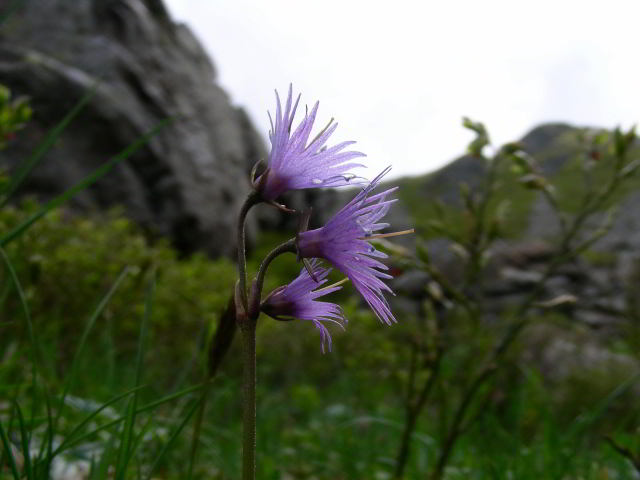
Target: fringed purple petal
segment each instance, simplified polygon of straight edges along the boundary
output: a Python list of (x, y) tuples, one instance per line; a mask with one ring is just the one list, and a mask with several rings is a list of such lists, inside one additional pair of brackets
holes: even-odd
[(370, 195), (373, 190), (391, 168), (387, 168), (359, 193), (321, 228), (300, 233), (298, 239), (298, 254), (303, 258), (317, 257), (326, 259), (349, 278), (379, 319), (388, 324), (396, 322), (383, 293), (393, 291), (381, 280), (393, 278), (384, 271), (389, 268), (375, 258), (387, 258), (386, 254), (377, 250), (366, 239), (374, 233), (388, 226), (386, 223), (378, 223), (397, 199), (387, 199), (397, 188), (392, 188), (374, 195)]
[(256, 180), (255, 186), (260, 186), (260, 192), (265, 200), (274, 200), (284, 192), (289, 190), (325, 187), (336, 187), (361, 183), (351, 181), (357, 178), (349, 172), (353, 168), (362, 167), (362, 164), (349, 162), (355, 158), (365, 157), (362, 152), (343, 150), (356, 142), (350, 141), (342, 142), (330, 147), (325, 145), (339, 124), (332, 121), (313, 139), (309, 140), (315, 121), (319, 105), (317, 101), (311, 111), (306, 112), (302, 122), (292, 131), (293, 123), (300, 98), (299, 94), (294, 104), (292, 87), (290, 84), (284, 110), (277, 90), (275, 118), (269, 113), (271, 129), (269, 136), (271, 147), (268, 169), (264, 174), (266, 178)]
[(321, 346), (324, 354), (326, 344), (331, 352), (332, 343), (330, 334), (324, 323), (334, 323), (344, 328), (343, 323), (346, 323), (341, 307), (333, 303), (317, 301), (315, 299), (341, 289), (343, 287), (337, 286), (316, 290), (318, 286), (323, 285), (326, 281), (331, 269), (321, 268), (316, 260), (312, 260), (311, 265), (314, 275), (318, 281), (312, 279), (306, 269), (302, 269), (298, 277), (286, 286), (279, 287), (268, 295), (261, 307), (262, 311), (276, 319), (289, 318), (293, 317), (302, 320), (312, 321), (321, 334)]

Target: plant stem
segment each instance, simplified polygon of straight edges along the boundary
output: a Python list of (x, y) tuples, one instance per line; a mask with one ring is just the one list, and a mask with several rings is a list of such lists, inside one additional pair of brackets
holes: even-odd
[(425, 382), (415, 403), (408, 396), (406, 408), (406, 418), (400, 447), (396, 458), (395, 475), (395, 479), (402, 479), (404, 475), (404, 471), (409, 457), (411, 438), (414, 432), (420, 415), (439, 376), (441, 361), (444, 351), (444, 346), (440, 343), (437, 348), (436, 356), (431, 366), (431, 373)]
[(249, 302), (248, 314), (250, 319), (257, 320), (260, 310), (260, 303), (264, 280), (267, 270), (271, 262), (278, 256), (284, 253), (296, 253), (295, 239), (291, 239), (281, 244), (268, 253), (262, 262), (255, 280), (255, 283), (252, 287)]
[(237, 308), (236, 319), (242, 333), (243, 355), (243, 480), (254, 480), (256, 467), (256, 338), (256, 331), (257, 321), (260, 311), (260, 300), (264, 279), (268, 266), (278, 255), (288, 252), (295, 252), (295, 240), (293, 239), (278, 246), (267, 255), (261, 265), (248, 302), (249, 311), (242, 311)]
[(239, 286), (242, 304), (247, 310), (246, 267), (246, 252), (245, 229), (245, 225), (246, 217), (250, 208), (261, 201), (258, 192), (252, 191), (248, 196), (242, 206), (238, 217), (237, 232), (237, 263)]
[[(547, 280), (553, 276), (562, 265), (580, 253), (603, 234), (596, 234), (572, 249), (573, 240), (580, 234), (586, 221), (608, 201), (620, 182), (620, 177), (615, 173), (602, 191), (594, 197), (587, 197), (584, 202), (583, 208), (576, 216), (570, 226), (564, 223), (559, 251), (550, 263), (535, 287), (530, 292), (511, 316), (514, 321), (493, 351), (489, 361), (476, 378), (470, 385), (457, 409), (435, 467), (431, 475), (431, 480), (438, 480), (443, 477), (444, 470), (460, 434), (467, 429), (462, 426), (467, 411), (477, 393), (486, 381), (490, 379), (500, 366), (499, 360), (504, 355), (523, 329), (528, 323), (527, 313), (546, 286)], [(617, 159), (616, 172), (622, 168), (623, 163), (621, 159)], [(552, 203), (552, 206), (557, 208), (557, 204)]]
[(256, 397), (255, 393), (256, 389), (256, 321), (245, 317), (240, 324), (242, 334), (243, 352), (243, 463), (243, 472), (242, 476), (243, 480), (255, 480), (256, 460), (255, 462), (256, 440)]
[(256, 191), (252, 191), (248, 196), (242, 206), (238, 217), (237, 232), (237, 256), (238, 282), (236, 286), (235, 303), (235, 320), (242, 333), (243, 353), (243, 458), (243, 480), (255, 480), (256, 421), (256, 402), (255, 398), (256, 380), (256, 356), (255, 341), (256, 323), (255, 319), (250, 319), (247, 314), (248, 310), (246, 268), (245, 220), (250, 208), (261, 201), (261, 197)]
[(444, 470), (453, 451), (454, 446), (463, 430), (461, 426), (468, 408), (471, 404), (478, 390), (485, 382), (497, 369), (497, 367), (487, 367), (482, 372), (469, 387), (456, 411), (443, 446), (438, 457), (436, 465), (430, 477), (433, 480), (440, 480), (444, 474)]
[(397, 480), (404, 478), (404, 471), (409, 457), (410, 449), (411, 437), (415, 429), (419, 412), (414, 411), (411, 407), (406, 407), (406, 415), (400, 447), (396, 459), (394, 478)]

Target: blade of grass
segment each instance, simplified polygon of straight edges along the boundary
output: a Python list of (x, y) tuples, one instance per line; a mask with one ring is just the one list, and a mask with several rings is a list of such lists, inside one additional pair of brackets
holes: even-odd
[(116, 376), (117, 366), (116, 355), (117, 351), (116, 342), (114, 338), (114, 320), (111, 316), (105, 317), (105, 323), (102, 329), (102, 333), (105, 351), (105, 384), (107, 387), (107, 391), (116, 388)]
[(8, 460), (7, 461), (13, 476), (14, 480), (20, 480), (20, 476), (15, 459), (11, 445), (2, 425), (0, 421), (0, 435), (4, 448), (5, 454)]
[(29, 448), (30, 442), (30, 435), (26, 427), (23, 416), (22, 411), (18, 403), (14, 401), (14, 406), (16, 410), (18, 415), (18, 419), (21, 435), (21, 439), (24, 461), (24, 468), (27, 480), (31, 480), (34, 479), (30, 452)]
[(96, 466), (95, 461), (95, 457), (93, 454), (90, 459), (89, 471), (88, 476), (89, 479), (93, 479)]
[(31, 172), (43, 158), (45, 154), (58, 139), (63, 132), (77, 115), (80, 113), (95, 94), (99, 85), (97, 81), (96, 84), (89, 90), (51, 131), (46, 136), (44, 140), (35, 150), (24, 164), (12, 175), (9, 183), (2, 193), (2, 198), (0, 201), (0, 208), (4, 207), (10, 198), (19, 188)]
[[(33, 324), (25, 293), (19, 280), (15, 269), (5, 250), (0, 246), (0, 256), (11, 279), (13, 285), (16, 290), (25, 319), (27, 326), (27, 330), (31, 348), (31, 371), (32, 379), (33, 407), (30, 422), (32, 432), (34, 419), (37, 408), (37, 377), (39, 369), (39, 348), (34, 331)], [(45, 395), (48, 401), (48, 393), (45, 389)]]
[[(71, 447), (93, 436), (99, 432), (117, 425), (125, 420), (127, 416), (123, 416), (100, 426), (93, 430), (72, 440), (63, 442), (64, 444), (54, 451), (54, 456)], [(199, 384), (171, 394), (160, 399), (149, 403), (136, 410), (136, 415), (155, 408), (165, 403), (169, 402), (187, 394), (198, 390), (202, 388), (204, 384)]]
[(69, 373), (64, 383), (62, 395), (61, 395), (59, 407), (54, 420), (54, 430), (56, 429), (65, 404), (66, 397), (69, 392), (74, 380), (78, 366), (79, 360), (82, 354), (89, 335), (99, 317), (120, 285), (126, 277), (129, 271), (129, 267), (125, 267), (121, 272), (107, 293), (100, 301), (89, 318), (81, 337), (72, 361)]
[(640, 377), (640, 373), (636, 373), (620, 384), (603, 399), (597, 404), (595, 408), (590, 411), (585, 415), (581, 415), (576, 417), (568, 429), (565, 435), (566, 438), (574, 437), (579, 434), (595, 422), (605, 414), (611, 405), (618, 397), (622, 395), (632, 387)]
[(37, 360), (38, 356), (35, 337), (32, 320), (29, 307), (26, 300), (26, 296), (19, 280), (15, 269), (5, 250), (0, 245), (0, 256), (11, 279), (13, 285), (16, 290), (25, 319), (27, 327), (28, 336), (31, 344), (32, 366), (32, 374), (35, 379), (37, 367)]
[(45, 397), (47, 416), (47, 428), (45, 441), (42, 442), (42, 446), (38, 455), (38, 460), (41, 461), (46, 450), (46, 456), (44, 460), (45, 464), (44, 471), (49, 471), (50, 464), (52, 459), (53, 443), (54, 438), (53, 419), (50, 397), (49, 397), (48, 392)]
[(160, 399), (149, 403), (139, 408), (136, 413), (138, 414), (155, 408), (156, 407), (168, 402), (179, 398), (189, 393), (194, 392), (204, 387), (208, 382), (205, 382), (186, 388), (178, 392), (173, 393), (164, 397)]
[[(558, 473), (554, 476), (557, 478), (564, 478), (573, 461), (575, 460), (576, 439), (588, 428), (601, 418), (606, 413), (613, 402), (631, 388), (640, 377), (640, 373), (636, 373), (630, 377), (615, 388), (590, 411), (575, 418), (560, 440), (564, 443), (563, 449), (558, 449), (555, 453), (558, 463)], [(562, 456), (558, 457), (558, 452), (562, 452)]]
[[(137, 390), (133, 395), (127, 409), (127, 416), (118, 454), (115, 478), (118, 480), (124, 480), (125, 473), (134, 450), (133, 440), (138, 396)], [(135, 384), (136, 388), (140, 384), (142, 373), (142, 368), (147, 331), (147, 327), (152, 310), (153, 298), (155, 290), (155, 271), (152, 271), (150, 280), (145, 293), (145, 304), (143, 318), (141, 322), (135, 372)]]
[[(235, 311), (235, 303), (232, 297), (230, 298), (225, 309), (221, 313), (218, 326), (210, 344), (207, 346), (208, 354), (207, 377), (210, 381), (214, 378), (221, 361), (232, 342), (236, 330)], [(196, 459), (205, 412), (210, 388), (210, 383), (205, 385), (202, 392), (200, 406), (194, 423), (194, 427), (192, 433), (187, 480), (191, 480)], [(206, 344), (210, 343), (205, 341)]]
[(137, 448), (142, 442), (145, 437), (154, 426), (157, 419), (151, 414), (147, 419), (142, 427), (141, 426), (139, 433), (135, 437), (133, 441), (133, 449), (134, 453)]
[(64, 441), (55, 449), (51, 455), (51, 459), (64, 450), (67, 445), (83, 428), (103, 411), (110, 406), (137, 391), (146, 387), (143, 385), (133, 388), (122, 393), (111, 399), (92, 412), (76, 426), (73, 429), (66, 437)]
[[(156, 425), (157, 419), (153, 415), (149, 415), (143, 426), (140, 429), (140, 430), (133, 440), (132, 447), (132, 458), (138, 447), (142, 442), (151, 429)], [(138, 470), (140, 470), (140, 459), (137, 457), (136, 462)]]
[(21, 235), (34, 223), (53, 209), (63, 204), (79, 192), (92, 185), (119, 163), (133, 154), (143, 146), (164, 127), (172, 120), (167, 118), (161, 122), (149, 132), (108, 161), (78, 183), (58, 196), (49, 201), (27, 219), (7, 233), (0, 237), (0, 246), (4, 246)]
[(201, 398), (193, 404), (189, 409), (186, 415), (171, 435), (152, 464), (148, 472), (148, 479), (150, 479), (153, 472), (163, 457), (169, 450), (179, 435), (190, 420), (197, 410), (202, 400)]
[(135, 410), (133, 398), (131, 398), (127, 405), (124, 424), (120, 435), (119, 448), (117, 449), (115, 463), (115, 480), (123, 480), (124, 478), (127, 465), (132, 442), (132, 437), (134, 432)]
[(98, 462), (97, 469), (92, 470), (92, 474), (90, 478), (93, 480), (106, 480), (110, 478), (109, 471), (109, 466), (112, 462), (112, 458), (114, 455), (115, 449), (115, 445), (116, 435), (111, 435), (108, 442)]
[[(4, 282), (2, 287), (2, 291), (0, 293), (0, 308), (3, 308), (7, 299), (9, 296), (11, 289), (11, 283), (9, 282)], [(9, 320), (5, 320), (2, 325), (6, 325), (10, 323), (12, 322)]]
[(200, 440), (201, 430), (205, 412), (210, 386), (208, 385), (203, 388), (198, 404), (198, 414), (194, 423), (194, 427), (189, 458), (189, 464), (187, 474), (187, 480), (191, 480), (193, 475), (193, 471), (196, 461), (197, 450)]

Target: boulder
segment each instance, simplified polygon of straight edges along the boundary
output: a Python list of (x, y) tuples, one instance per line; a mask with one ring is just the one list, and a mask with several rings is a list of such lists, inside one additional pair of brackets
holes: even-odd
[(235, 248), (234, 233), (235, 216), (249, 188), (248, 173), (255, 161), (267, 157), (263, 142), (243, 110), (234, 106), (225, 91), (218, 85), (215, 67), (188, 27), (172, 22), (161, 0), (90, 0), (79, 2), (64, 0), (23, 0), (0, 29), (0, 78), (15, 94), (30, 96), (35, 116), (10, 147), (2, 153), (2, 166), (11, 170), (27, 158), (47, 134), (78, 101), (97, 85), (94, 95), (45, 156), (20, 193), (46, 199), (67, 189), (168, 117), (173, 120), (146, 145), (90, 188), (76, 197), (69, 207), (81, 211), (99, 210), (114, 205), (124, 205), (126, 214), (154, 234), (168, 236), (184, 254), (201, 249), (212, 255), (232, 254)]

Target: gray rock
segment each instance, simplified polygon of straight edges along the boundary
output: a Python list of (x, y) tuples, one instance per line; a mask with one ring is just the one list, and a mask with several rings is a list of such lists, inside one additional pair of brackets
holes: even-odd
[(575, 128), (569, 125), (561, 123), (548, 123), (537, 127), (528, 132), (518, 143), (522, 146), (524, 150), (532, 154), (536, 155), (543, 150), (547, 150), (543, 161), (540, 166), (541, 170), (544, 175), (552, 175), (558, 172), (565, 164), (567, 160), (566, 152), (561, 149), (558, 150), (549, 148), (563, 135), (575, 133)]
[[(522, 359), (525, 365), (536, 364), (544, 376), (555, 385), (567, 384), (570, 377), (578, 375), (592, 375), (597, 371), (620, 375), (621, 380), (629, 378), (633, 373), (639, 371), (640, 365), (637, 359), (627, 354), (615, 353), (587, 331), (575, 330), (571, 331), (543, 324), (527, 328), (527, 346), (522, 353)], [(638, 397), (640, 393), (640, 387), (635, 387), (634, 396)]]
[(160, 0), (96, 0), (77, 2), (62, 0), (24, 0), (0, 32), (0, 78), (17, 94), (30, 95), (35, 113), (33, 120), (2, 158), (3, 166), (13, 168), (28, 156), (45, 135), (86, 92), (99, 82), (96, 93), (37, 168), (21, 193), (48, 198), (68, 188), (166, 118), (172, 117), (174, 121), (142, 149), (74, 200), (71, 207), (83, 211), (124, 204), (126, 213), (153, 233), (170, 237), (181, 251), (186, 253), (199, 249), (214, 255), (234, 252), (234, 218), (249, 188), (247, 172), (257, 160), (266, 157), (264, 146), (245, 113), (233, 106), (227, 94), (217, 85), (215, 67), (189, 29), (172, 21)]

